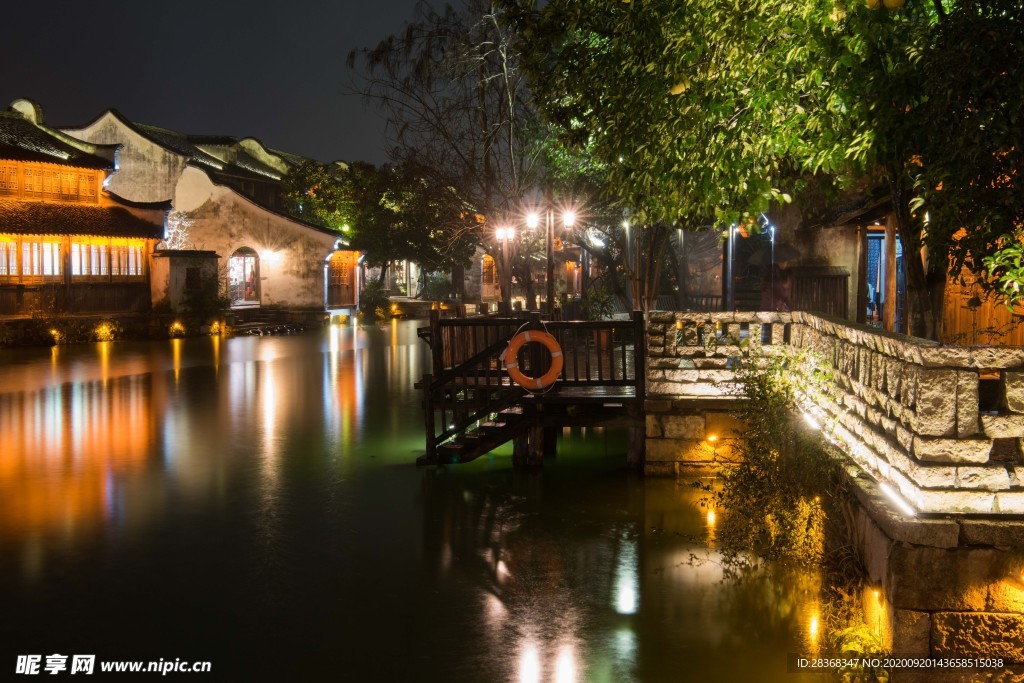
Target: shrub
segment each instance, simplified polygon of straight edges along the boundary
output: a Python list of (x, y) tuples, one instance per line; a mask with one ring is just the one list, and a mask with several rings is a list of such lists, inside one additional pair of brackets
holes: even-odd
[(365, 286), (360, 294), (359, 305), (360, 316), (363, 322), (368, 322), (386, 319), (390, 303), (386, 293), (380, 283), (374, 280), (370, 280)]
[(454, 294), (454, 288), (449, 278), (443, 274), (437, 273), (427, 275), (423, 289), (420, 296), (421, 299), (435, 301), (441, 301), (449, 299)]
[[(749, 554), (785, 564), (821, 566), (855, 583), (863, 573), (852, 549), (852, 506), (848, 484), (839, 462), (825, 450), (819, 432), (810, 430), (798, 416), (796, 396), (809, 385), (822, 385), (828, 376), (821, 363), (810, 363), (808, 358), (768, 357), (749, 361), (737, 371), (737, 390), (746, 397), (736, 415), (744, 426), (737, 432), (736, 461), (719, 465), (717, 486), (701, 485), (708, 493), (703, 502), (725, 511), (716, 539), (728, 563), (737, 568), (750, 561)], [(809, 378), (806, 367), (820, 368)]]

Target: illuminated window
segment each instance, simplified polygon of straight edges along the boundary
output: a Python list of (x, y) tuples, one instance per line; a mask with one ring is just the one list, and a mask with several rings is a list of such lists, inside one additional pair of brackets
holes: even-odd
[(60, 244), (55, 242), (27, 242), (22, 242), (22, 251), (21, 272), (22, 276), (45, 277), (55, 277), (61, 274)]
[(18, 185), (17, 164), (0, 164), (0, 194), (9, 195), (14, 195), (18, 193)]
[[(24, 181), (24, 195), (30, 197), (80, 202), (97, 202), (96, 191), (97, 173), (93, 171), (80, 171), (72, 169), (44, 168), (25, 168), (23, 173)], [(16, 192), (16, 168), (14, 186)], [(1, 185), (0, 193), (6, 193)], [(0, 178), (4, 174), (0, 170)]]
[(142, 240), (109, 240), (102, 238), (81, 238), (71, 245), (71, 272), (73, 276), (84, 276), (105, 278), (109, 275), (115, 277), (135, 277), (144, 275), (143, 244)]
[(0, 277), (10, 277), (18, 275), (17, 262), (17, 243), (12, 241), (7, 242), (0, 242)]

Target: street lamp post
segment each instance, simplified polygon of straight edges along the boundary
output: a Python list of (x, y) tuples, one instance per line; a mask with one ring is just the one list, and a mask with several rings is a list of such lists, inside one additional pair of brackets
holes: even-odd
[[(549, 205), (545, 211), (546, 217), (546, 311), (549, 316), (553, 316), (554, 306), (554, 222), (554, 209)], [(574, 226), (576, 217), (573, 210), (565, 210), (562, 214), (562, 223), (564, 228), (569, 229)], [(527, 217), (527, 226), (534, 231), (539, 225), (539, 215), (531, 212)]]
[(511, 313), (512, 286), (511, 257), (512, 242), (515, 237), (515, 227), (498, 227), (495, 231), (495, 236), (501, 248), (502, 268), (502, 281), (501, 286), (503, 299), (502, 304), (506, 315)]

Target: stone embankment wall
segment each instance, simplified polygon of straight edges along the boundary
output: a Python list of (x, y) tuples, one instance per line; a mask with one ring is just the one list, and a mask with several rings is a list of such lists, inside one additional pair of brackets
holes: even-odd
[[(946, 346), (840, 322), (807, 313), (692, 313), (652, 312), (648, 332), (648, 471), (659, 474), (689, 463), (708, 460), (707, 448), (694, 449), (704, 436), (699, 429), (684, 427), (679, 415), (684, 405), (724, 403), (739, 398), (731, 385), (738, 365), (768, 354), (809, 350), (832, 377), (823, 388), (808, 381), (802, 402), (830, 438), (863, 468), (894, 487), (920, 512), (947, 513), (1024, 514), (1024, 466), (1021, 461), (1021, 446), (1024, 439), (1024, 348)], [(978, 396), (982, 375), (992, 394), (983, 412)], [(810, 374), (814, 368), (794, 366), (794, 371)]]
[[(865, 613), (895, 653), (939, 657), (999, 657), (1024, 678), (1024, 506), (1024, 347), (949, 347), (803, 313), (736, 312), (732, 313), (654, 312), (648, 326), (646, 472), (654, 474), (693, 473), (732, 457), (723, 417), (740, 397), (734, 383), (736, 367), (778, 354), (810, 360), (789, 366), (806, 379), (800, 402), (847, 465), (856, 498), (855, 541), (870, 582), (864, 594)], [(882, 487), (893, 487), (919, 514), (903, 513)], [(828, 380), (817, 384), (809, 379), (820, 369)], [(917, 680), (917, 674), (900, 671), (898, 680)], [(931, 670), (920, 680), (946, 680)]]

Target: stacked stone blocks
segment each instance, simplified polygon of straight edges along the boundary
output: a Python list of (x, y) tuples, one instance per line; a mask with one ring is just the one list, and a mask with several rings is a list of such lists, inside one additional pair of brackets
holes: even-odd
[[(1012, 440), (1010, 451), (1019, 453), (1024, 439), (1024, 349), (1013, 347), (955, 347), (891, 334), (803, 312), (653, 312), (648, 326), (648, 472), (669, 473), (678, 469), (663, 463), (712, 462), (729, 448), (701, 446), (697, 430), (669, 437), (663, 424), (674, 421), (673, 406), (701, 400), (701, 409), (728, 410), (728, 402), (740, 398), (733, 383), (737, 364), (755, 362), (766, 355), (806, 350), (828, 366), (832, 379), (823, 390), (814, 390), (810, 380), (811, 368), (794, 367), (794, 371), (808, 373), (806, 406), (824, 416), (827, 429), (865, 469), (892, 483), (920, 512), (1024, 513), (1024, 469), (1020, 461), (992, 458), (994, 440)], [(1001, 374), (1004, 393), (1001, 413), (981, 414), (979, 404), (979, 375), (981, 371)], [(718, 434), (724, 442), (730, 435)]]

